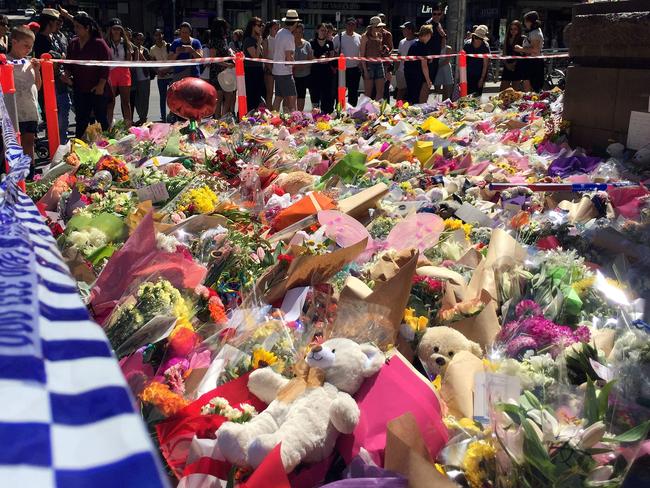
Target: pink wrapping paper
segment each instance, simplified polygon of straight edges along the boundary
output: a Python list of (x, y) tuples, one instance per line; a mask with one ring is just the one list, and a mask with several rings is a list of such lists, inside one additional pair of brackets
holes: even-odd
[(182, 254), (164, 252), (157, 249), (154, 225), (152, 212), (148, 212), (122, 248), (111, 257), (92, 290), (90, 305), (97, 322), (103, 324), (119, 300), (133, 282), (143, 281), (150, 276), (155, 275), (169, 280), (175, 287), (192, 289), (201, 284), (207, 272), (207, 268), (186, 259)]
[(413, 370), (402, 356), (396, 353), (377, 375), (365, 381), (355, 398), (361, 411), (360, 421), (352, 435), (339, 436), (337, 448), (348, 465), (362, 447), (369, 452), (374, 462), (381, 467), (384, 463), (384, 452), (386, 444), (386, 427), (388, 422), (408, 412), (413, 413), (427, 447), (434, 460), (449, 438), (442, 420), (440, 404), (435, 394), (424, 378)]
[(640, 210), (642, 203), (641, 197), (648, 195), (648, 190), (643, 186), (638, 187), (634, 187), (612, 188), (608, 190), (609, 196), (612, 204), (616, 211), (626, 218), (634, 219), (638, 219), (640, 215)]

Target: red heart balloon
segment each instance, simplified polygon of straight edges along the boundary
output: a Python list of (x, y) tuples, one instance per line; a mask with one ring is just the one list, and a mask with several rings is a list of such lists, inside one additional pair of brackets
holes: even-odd
[(167, 95), (167, 103), (171, 112), (186, 119), (193, 119), (198, 120), (213, 115), (216, 107), (217, 99), (217, 93), (215, 87), (201, 78), (187, 77), (172, 84), (169, 88)]

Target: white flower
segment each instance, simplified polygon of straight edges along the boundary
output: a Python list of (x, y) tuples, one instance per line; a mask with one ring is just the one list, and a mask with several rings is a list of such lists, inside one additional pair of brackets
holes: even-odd
[(68, 242), (71, 243), (71, 247), (75, 249), (80, 249), (87, 245), (89, 239), (89, 235), (84, 231), (72, 231), (68, 236)]
[(601, 482), (609, 480), (612, 475), (614, 471), (614, 466), (600, 466), (591, 471), (586, 480), (587, 483), (592, 483)]
[(577, 444), (577, 448), (583, 450), (591, 448), (601, 441), (606, 431), (605, 425), (602, 421), (598, 421), (583, 431), (581, 435)]
[(171, 253), (173, 253), (176, 251), (176, 247), (181, 243), (172, 235), (168, 235), (161, 233), (156, 233), (156, 247), (160, 250)]
[(252, 417), (257, 415), (257, 412), (254, 406), (247, 403), (241, 403), (240, 406), (241, 410), (246, 414)]
[(222, 397), (216, 397), (210, 400), (210, 404), (214, 407), (219, 409), (220, 410), (227, 409), (225, 408), (230, 407), (228, 400)]

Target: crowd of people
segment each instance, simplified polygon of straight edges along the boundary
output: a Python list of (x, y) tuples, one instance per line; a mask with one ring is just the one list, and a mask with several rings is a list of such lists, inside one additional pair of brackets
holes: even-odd
[[(200, 39), (193, 37), (192, 25), (184, 21), (174, 34), (174, 40), (168, 44), (162, 30), (156, 29), (151, 40), (141, 32), (133, 32), (117, 18), (111, 19), (102, 30), (95, 20), (83, 12), (73, 16), (63, 9), (43, 9), (39, 24), (15, 27), (7, 37), (8, 19), (0, 17), (0, 48), (15, 65), (17, 93), (15, 101), (25, 153), (33, 156), (35, 139), (44, 110), (39, 65), (42, 54), (49, 53), (55, 58), (80, 60), (149, 61), (185, 60), (209, 57), (232, 57), (238, 51), (245, 55), (245, 83), (249, 111), (263, 105), (285, 111), (304, 110), (308, 91), (313, 108), (329, 113), (335, 109), (337, 83), (337, 57), (341, 53), (347, 57), (345, 75), (348, 103), (354, 106), (358, 103), (361, 80), (364, 94), (376, 100), (395, 98), (413, 103), (426, 103), (432, 90), (440, 91), (444, 99), (457, 96), (458, 86), (450, 57), (404, 61), (370, 61), (362, 58), (386, 58), (396, 50), (399, 55), (419, 56), (452, 54), (443, 25), (443, 8), (435, 4), (430, 19), (418, 28), (412, 21), (400, 26), (403, 36), (396, 46), (383, 14), (373, 16), (362, 34), (358, 33), (357, 18), (347, 18), (344, 30), (337, 32), (332, 24), (324, 23), (315, 26), (313, 39), (305, 40), (305, 27), (296, 10), (288, 10), (283, 19), (266, 22), (253, 16), (243, 30), (233, 30), (224, 19), (216, 18)], [(235, 111), (236, 87), (234, 62), (227, 60), (213, 64), (149, 68), (122, 66), (106, 67), (81, 64), (56, 64), (56, 93), (61, 143), (67, 141), (70, 109), (75, 109), (75, 137), (82, 137), (91, 121), (97, 121), (105, 131), (113, 124), (116, 102), (119, 97), (122, 117), (126, 126), (143, 124), (148, 121), (151, 80), (156, 80), (160, 98), (160, 120), (168, 120), (166, 93), (171, 82), (190, 76), (204, 78), (216, 88), (218, 95), (215, 117), (222, 117)], [(543, 39), (539, 15), (529, 11), (521, 22), (513, 20), (503, 47), (503, 55), (534, 56), (541, 54)], [(540, 91), (544, 80), (544, 63), (542, 59), (519, 59), (504, 61), (501, 87)], [(468, 93), (479, 97), (484, 89), (490, 64), (487, 58), (467, 57)], [(487, 54), (491, 53), (487, 26), (477, 24), (467, 34), (463, 49), (469, 54)], [(72, 26), (75, 36), (65, 35), (63, 27), (65, 23)], [(290, 64), (285, 62), (318, 60), (312, 63)]]

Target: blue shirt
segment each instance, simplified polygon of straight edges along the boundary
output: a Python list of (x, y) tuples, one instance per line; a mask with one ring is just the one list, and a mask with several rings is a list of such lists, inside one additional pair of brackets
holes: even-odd
[[(180, 66), (175, 68), (175, 72), (178, 73), (183, 71), (188, 68), (191, 70), (191, 76), (199, 77), (200, 74), (199, 65), (184, 67), (186, 66)], [(179, 38), (172, 42), (170, 49), (170, 53), (175, 54), (177, 48), (182, 46), (183, 44), (182, 40)], [(191, 47), (198, 51), (202, 49), (201, 43), (198, 39), (190, 38), (190, 43)], [(181, 53), (177, 56), (176, 60), (190, 59), (192, 54), (188, 53)]]

